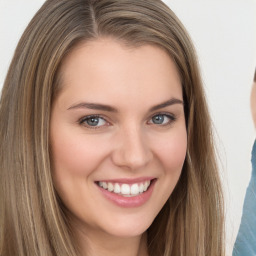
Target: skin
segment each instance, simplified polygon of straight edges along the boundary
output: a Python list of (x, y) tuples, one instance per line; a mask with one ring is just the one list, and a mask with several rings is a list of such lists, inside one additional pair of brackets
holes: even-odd
[(252, 86), (251, 97), (251, 109), (252, 117), (254, 124), (255, 129), (256, 127), (256, 81), (254, 81)]
[[(186, 154), (187, 144), (187, 136), (183, 104), (181, 81), (175, 65), (166, 52), (156, 46), (146, 45), (135, 48), (129, 48), (121, 43), (109, 38), (102, 38), (79, 45), (68, 55), (63, 64), (60, 71), (63, 87), (53, 104), (50, 129), (51, 135), (51, 146), (53, 162), (53, 177), (56, 190), (66, 207), (71, 224), (84, 254), (89, 253), (90, 256), (113, 255), (126, 256), (147, 255), (146, 236), (146, 231), (171, 194), (180, 176)], [(104, 197), (95, 181), (126, 178), (155, 177), (156, 179), (150, 199), (141, 206), (127, 208), (118, 206)], [(80, 104), (85, 102), (111, 106), (106, 109), (92, 109)], [(88, 124), (89, 115), (100, 115), (96, 129)], [(153, 122), (155, 116), (159, 117), (160, 112), (164, 120), (161, 124)], [(164, 107), (158, 105), (175, 98), (177, 100)], [(151, 109), (157, 104), (158, 108)]]

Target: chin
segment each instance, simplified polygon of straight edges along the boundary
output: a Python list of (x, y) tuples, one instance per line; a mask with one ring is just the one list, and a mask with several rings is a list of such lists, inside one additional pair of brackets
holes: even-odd
[(149, 221), (146, 221), (144, 218), (143, 220), (139, 220), (133, 221), (129, 220), (115, 221), (114, 225), (106, 227), (105, 230), (105, 232), (109, 233), (111, 235), (118, 237), (134, 237), (142, 235), (150, 226), (152, 224), (153, 220)]

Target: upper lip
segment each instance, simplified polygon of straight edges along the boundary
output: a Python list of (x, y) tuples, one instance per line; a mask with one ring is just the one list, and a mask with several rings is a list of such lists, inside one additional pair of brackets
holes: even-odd
[(156, 178), (154, 177), (141, 177), (137, 178), (128, 178), (112, 179), (105, 179), (95, 181), (97, 182), (104, 182), (117, 183), (121, 183), (130, 184), (137, 183), (141, 182), (150, 181)]

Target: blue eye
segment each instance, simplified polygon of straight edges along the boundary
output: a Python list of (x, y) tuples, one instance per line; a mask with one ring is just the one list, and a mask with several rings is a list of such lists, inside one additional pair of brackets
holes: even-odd
[(79, 123), (89, 127), (91, 128), (95, 128), (103, 126), (107, 124), (107, 121), (101, 117), (97, 116), (93, 115), (95, 116), (88, 116), (79, 121)]
[(175, 117), (171, 115), (163, 114), (158, 114), (154, 116), (153, 116), (149, 123), (159, 125), (165, 125), (170, 123), (175, 120)]

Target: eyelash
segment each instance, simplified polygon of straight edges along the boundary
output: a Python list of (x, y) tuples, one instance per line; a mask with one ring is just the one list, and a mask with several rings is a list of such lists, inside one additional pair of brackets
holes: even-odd
[[(90, 116), (86, 116), (78, 120), (78, 122), (79, 124), (84, 126), (89, 129), (99, 129), (103, 127), (104, 126), (109, 126), (110, 124), (105, 118), (100, 115), (88, 115)], [(162, 126), (167, 126), (172, 124), (177, 119), (175, 115), (169, 113), (165, 113), (161, 112), (160, 113), (154, 114), (150, 119), (151, 122), (148, 121), (147, 123), (151, 125)], [(87, 121), (94, 118), (95, 119), (100, 119), (105, 120), (103, 121), (107, 123), (107, 125), (95, 126), (90, 125), (86, 124), (86, 120)], [(169, 120), (167, 123), (163, 124), (156, 124), (152, 122), (152, 119), (158, 116), (163, 116), (168, 118)]]
[(110, 124), (105, 118), (99, 115), (88, 115), (90, 116), (86, 116), (82, 118), (78, 121), (79, 124), (84, 126), (89, 129), (98, 129), (103, 127), (101, 126), (93, 126), (86, 124), (86, 120), (87, 121), (94, 118), (95, 120), (96, 118), (104, 120), (107, 124), (107, 126)]
[(150, 120), (152, 120), (154, 117), (161, 116), (167, 117), (169, 120), (168, 122), (164, 124), (160, 124), (150, 123), (150, 125), (163, 126), (167, 126), (172, 124), (177, 119), (175, 115), (173, 114), (162, 112), (158, 113), (157, 113), (152, 116)]

